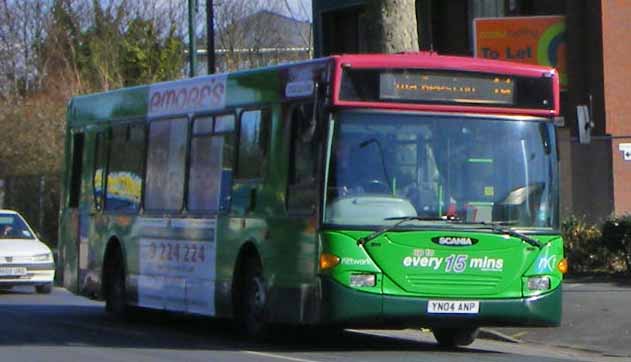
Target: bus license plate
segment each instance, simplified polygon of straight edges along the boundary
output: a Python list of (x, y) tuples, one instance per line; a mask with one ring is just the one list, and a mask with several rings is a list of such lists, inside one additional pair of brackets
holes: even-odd
[(26, 268), (22, 267), (3, 267), (1, 268), (0, 269), (0, 276), (21, 276), (26, 275)]
[(427, 312), (430, 313), (459, 314), (479, 314), (479, 301), (460, 301), (430, 300), (428, 303)]

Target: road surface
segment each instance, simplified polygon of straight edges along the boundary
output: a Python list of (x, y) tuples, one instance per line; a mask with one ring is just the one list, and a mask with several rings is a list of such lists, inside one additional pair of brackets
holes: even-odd
[(411, 330), (399, 331), (349, 331), (337, 336), (307, 333), (276, 337), (272, 342), (260, 343), (249, 342), (231, 332), (228, 323), (201, 318), (157, 312), (145, 312), (130, 322), (110, 321), (104, 314), (103, 304), (75, 296), (60, 288), (54, 288), (52, 295), (37, 295), (29, 288), (15, 288), (8, 291), (0, 291), (0, 361), (88, 361), (92, 362), (109, 361), (220, 361), (307, 362), (350, 361), (372, 362), (417, 361), (490, 361), (523, 362), (590, 361), (622, 361), (622, 359), (569, 349), (552, 348), (534, 344), (515, 344), (480, 339), (469, 347), (453, 350), (439, 349), (430, 333)]

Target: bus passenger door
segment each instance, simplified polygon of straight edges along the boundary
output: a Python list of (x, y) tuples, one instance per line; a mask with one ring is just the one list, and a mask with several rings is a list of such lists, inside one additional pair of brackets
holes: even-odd
[(278, 244), (276, 248), (279, 252), (278, 277), (284, 279), (281, 283), (290, 287), (281, 294), (292, 300), (282, 300), (285, 306), (295, 306), (295, 308), (287, 307), (277, 311), (276, 319), (280, 321), (293, 321), (308, 322), (312, 317), (309, 306), (312, 305), (314, 275), (317, 269), (317, 245), (316, 238), (318, 201), (320, 196), (319, 175), (321, 161), (322, 135), (317, 109), (317, 103), (309, 100), (288, 104), (286, 118), (288, 124), (286, 137), (289, 141), (289, 157), (286, 201), (287, 217), (276, 229), (274, 240)]
[(302, 219), (310, 219), (315, 217), (316, 211), (318, 187), (316, 186), (318, 158), (321, 139), (313, 102), (293, 104), (289, 107), (290, 141), (287, 206), (288, 213), (292, 216)]

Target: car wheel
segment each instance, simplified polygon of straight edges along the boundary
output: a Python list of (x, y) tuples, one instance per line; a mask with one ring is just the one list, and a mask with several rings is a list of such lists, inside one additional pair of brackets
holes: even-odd
[(114, 319), (125, 319), (127, 310), (126, 299), (126, 291), (125, 274), (123, 266), (122, 257), (119, 255), (115, 256), (108, 269), (110, 274), (106, 283), (105, 298), (105, 309), (107, 314)]
[(40, 285), (35, 286), (36, 293), (41, 294), (50, 294), (52, 291), (52, 284), (50, 283), (46, 284)]
[(473, 343), (478, 333), (478, 328), (472, 327), (467, 328), (437, 328), (432, 330), (434, 336), (437, 341), (441, 346), (451, 348), (459, 346), (465, 346), (469, 345)]
[(246, 264), (242, 281), (241, 299), (240, 304), (241, 308), (240, 315), (241, 328), (246, 336), (257, 339), (261, 338), (267, 330), (267, 326), (264, 320), (264, 314), (267, 298), (267, 293), (265, 283), (262, 274), (262, 268), (257, 259), (251, 259)]

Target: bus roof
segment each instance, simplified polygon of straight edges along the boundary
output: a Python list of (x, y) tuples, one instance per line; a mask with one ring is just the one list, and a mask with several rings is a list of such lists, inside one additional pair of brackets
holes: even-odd
[[(554, 69), (540, 66), (466, 57), (443, 56), (425, 52), (417, 53), (341, 55), (242, 71), (203, 76), (119, 89), (111, 91), (73, 97), (69, 105), (68, 114), (69, 125), (76, 126), (112, 120), (149, 117), (153, 118), (182, 115), (194, 112), (220, 112), (224, 110), (251, 104), (272, 103), (291, 98), (287, 85), (291, 83), (300, 93), (301, 85), (318, 82), (328, 82), (330, 75), (333, 87), (332, 106), (380, 108), (433, 111), (513, 114), (545, 116), (559, 115), (558, 76)], [(345, 100), (340, 95), (342, 76), (345, 69), (393, 69), (447, 71), (486, 74), (497, 74), (535, 78), (545, 77), (552, 80), (551, 93), (554, 97), (553, 104), (544, 109), (477, 105), (423, 104), (412, 102), (394, 102)]]
[(155, 118), (170, 116), (185, 115), (191, 112), (219, 112), (223, 110), (255, 104), (277, 102), (286, 98), (284, 87), (287, 83), (302, 79), (319, 82), (324, 81), (325, 71), (332, 63), (332, 57), (293, 63), (289, 63), (228, 73), (214, 74), (125, 88), (73, 97), (68, 105), (68, 123), (73, 126), (78, 126), (113, 120), (149, 117)]
[[(559, 114), (560, 106), (558, 73), (554, 68), (536, 65), (478, 58), (455, 56), (444, 56), (431, 52), (407, 52), (396, 54), (376, 54), (346, 55), (332, 56), (335, 62), (333, 103), (338, 106), (349, 107), (360, 107), (447, 112), (492, 113), (543, 116), (555, 116)], [(371, 70), (369, 69), (382, 70), (381, 74), (390, 73), (394, 71), (424, 71), (423, 75), (439, 72), (452, 78), (462, 74), (493, 77), (501, 75), (530, 81), (544, 79), (548, 79), (544, 83), (530, 89), (531, 92), (545, 91), (550, 94), (543, 105), (526, 102), (516, 102), (512, 104), (493, 104), (492, 99), (484, 99), (488, 104), (481, 101), (477, 104), (464, 102), (460, 104), (445, 99), (441, 102), (415, 102), (413, 98), (398, 103), (393, 95), (389, 102), (384, 102), (384, 97), (376, 97), (372, 100), (366, 99), (343, 99), (341, 92), (342, 88), (348, 88), (343, 85), (344, 72), (350, 70)], [(371, 89), (383, 88), (383, 84), (378, 84)], [(519, 90), (524, 94), (524, 88), (520, 89), (514, 89), (515, 93)], [(364, 72), (360, 78), (371, 74)], [(410, 79), (410, 75), (406, 75), (406, 79)]]
[(498, 60), (460, 56), (455, 56), (439, 55), (434, 52), (403, 52), (395, 54), (349, 54), (335, 55), (331, 57), (335, 59), (337, 64), (348, 64), (354, 67), (374, 68), (387, 66), (394, 68), (410, 68), (443, 69), (467, 71), (493, 72), (529, 76), (538, 76), (555, 72), (553, 68), (544, 66)]

